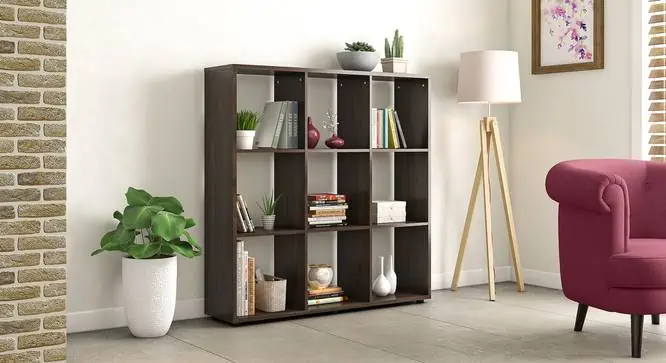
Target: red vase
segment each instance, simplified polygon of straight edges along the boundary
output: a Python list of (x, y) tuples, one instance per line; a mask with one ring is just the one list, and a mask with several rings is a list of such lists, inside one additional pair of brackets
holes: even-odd
[(320, 134), (318, 130), (316, 129), (312, 123), (311, 117), (309, 115), (307, 119), (308, 139), (308, 148), (310, 149), (315, 148), (320, 138)]
[(339, 137), (334, 133), (330, 138), (325, 141), (326, 146), (333, 149), (338, 149), (343, 147), (344, 145), (344, 141), (343, 139)]

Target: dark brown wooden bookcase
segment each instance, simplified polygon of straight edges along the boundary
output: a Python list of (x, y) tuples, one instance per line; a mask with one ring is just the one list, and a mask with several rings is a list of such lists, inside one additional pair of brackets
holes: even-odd
[[(217, 319), (233, 324), (238, 324), (423, 301), (431, 297), (429, 185), (429, 126), (430, 118), (429, 97), (430, 77), (421, 75), (329, 70), (232, 64), (205, 68), (205, 313)], [(274, 100), (295, 100), (299, 102), (299, 149), (283, 149), (236, 150), (235, 119), (237, 104), (237, 78), (239, 74), (248, 74), (274, 76)], [(287, 279), (286, 311), (274, 313), (256, 312), (254, 316), (236, 317), (236, 240), (268, 235), (274, 238), (274, 274)], [(235, 201), (238, 153), (273, 153), (275, 173), (273, 182), (275, 193), (283, 196), (278, 204), (275, 230), (238, 233), (235, 226)], [(329, 228), (307, 228), (308, 155), (322, 153), (337, 153), (337, 192), (347, 194), (349, 225)], [(308, 234), (337, 231), (337, 265), (338, 283), (350, 298), (347, 302), (307, 307), (306, 289)], [(307, 78), (336, 78), (337, 94), (338, 134), (346, 141), (343, 149), (306, 149), (306, 105)], [(409, 149), (370, 149), (370, 125), (372, 86), (373, 81), (393, 81), (395, 105)], [(372, 188), (372, 163), (374, 153), (394, 153), (394, 199), (407, 201), (407, 223), (372, 225), (370, 219)], [(395, 295), (380, 298), (372, 295), (372, 236), (377, 228), (393, 228), (395, 269), (398, 277), (398, 288)]]

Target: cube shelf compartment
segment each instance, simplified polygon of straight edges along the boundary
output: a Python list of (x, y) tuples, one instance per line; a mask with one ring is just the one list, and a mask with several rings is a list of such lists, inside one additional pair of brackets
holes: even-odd
[[(430, 146), (428, 133), (430, 120), (429, 95), (429, 77), (423, 75), (382, 73), (233, 64), (205, 68), (205, 313), (219, 320), (235, 325), (341, 311), (346, 311), (424, 301), (431, 297), (429, 185), (429, 170)], [(274, 101), (291, 100), (298, 101), (299, 140), (297, 149), (274, 149), (236, 150), (237, 77), (244, 74), (272, 76)], [(257, 311), (254, 316), (236, 316), (236, 240), (254, 236), (271, 236), (274, 240), (274, 274), (287, 280), (286, 311), (270, 313)], [(237, 187), (238, 154), (271, 153), (274, 167), (273, 185), (276, 194), (283, 195), (277, 206), (275, 230), (269, 231), (258, 228), (256, 232), (244, 233), (237, 232), (235, 221), (235, 195)], [(336, 153), (337, 192), (346, 194), (349, 206), (347, 213), (349, 225), (311, 229), (307, 223), (308, 156), (318, 153)], [(307, 307), (307, 293), (308, 235), (332, 231), (337, 232), (337, 281), (349, 298), (347, 302)], [(307, 78), (335, 78), (337, 95), (338, 135), (346, 141), (343, 149), (307, 149), (306, 129), (307, 91)], [(408, 148), (400, 149), (370, 149), (370, 128), (372, 85), (374, 81), (393, 81), (394, 106), (398, 113)], [(407, 202), (407, 222), (373, 225), (370, 219), (373, 153), (394, 153), (394, 198)], [(378, 228), (393, 228), (395, 269), (399, 280), (397, 294), (381, 298), (372, 295), (372, 234)]]

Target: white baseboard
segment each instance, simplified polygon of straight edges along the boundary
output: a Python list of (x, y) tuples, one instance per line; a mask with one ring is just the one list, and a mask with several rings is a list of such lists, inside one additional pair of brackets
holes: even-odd
[[(467, 286), (485, 284), (488, 282), (487, 273), (486, 269), (474, 269), (472, 270), (463, 270), (460, 275), (459, 286)], [(453, 276), (453, 272), (446, 272), (448, 273), (433, 274), (431, 278), (431, 290), (449, 289), (451, 287), (451, 283)], [(500, 282), (511, 281), (512, 267), (510, 266), (495, 267), (495, 282)]]
[[(527, 269), (523, 269), (523, 278), (525, 283), (528, 284), (543, 287), (561, 290), (562, 288), (561, 281), (559, 273), (548, 272), (536, 270)], [(512, 280), (516, 281), (515, 279), (512, 275)]]
[[(123, 327), (127, 326), (127, 324), (123, 307), (110, 308), (68, 313), (67, 316), (67, 329), (68, 333), (73, 333)], [(177, 302), (174, 316), (174, 320), (184, 320), (205, 317), (204, 310), (204, 299), (193, 299), (191, 300), (182, 300)]]

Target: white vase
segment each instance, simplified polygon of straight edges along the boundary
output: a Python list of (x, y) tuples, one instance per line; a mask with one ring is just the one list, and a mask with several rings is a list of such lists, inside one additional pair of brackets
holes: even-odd
[(324, 289), (329, 287), (333, 279), (333, 267), (329, 264), (310, 264), (308, 272), (308, 279), (309, 285), (311, 289)]
[(374, 281), (372, 285), (372, 290), (375, 295), (380, 297), (387, 296), (390, 292), (391, 286), (389, 281), (384, 274), (384, 266), (383, 268), (384, 257), (380, 255), (379, 259), (380, 263), (380, 273)]
[(253, 147), (256, 130), (236, 130), (236, 139), (237, 149), (242, 150), (251, 150)]
[(276, 216), (274, 215), (263, 215), (262, 218), (262, 224), (264, 229), (267, 230), (272, 230), (274, 229), (275, 219)]
[(390, 284), (390, 290), (389, 294), (395, 294), (397, 286), (397, 276), (394, 270), (394, 262), (393, 255), (390, 255), (389, 260), (389, 268), (386, 274), (388, 280)]
[(153, 259), (135, 259), (127, 257), (122, 258), (122, 271), (123, 293), (125, 313), (129, 329), (134, 336), (142, 338), (148, 338), (164, 336), (168, 332), (174, 316), (176, 299), (177, 283), (177, 256), (167, 258)]

